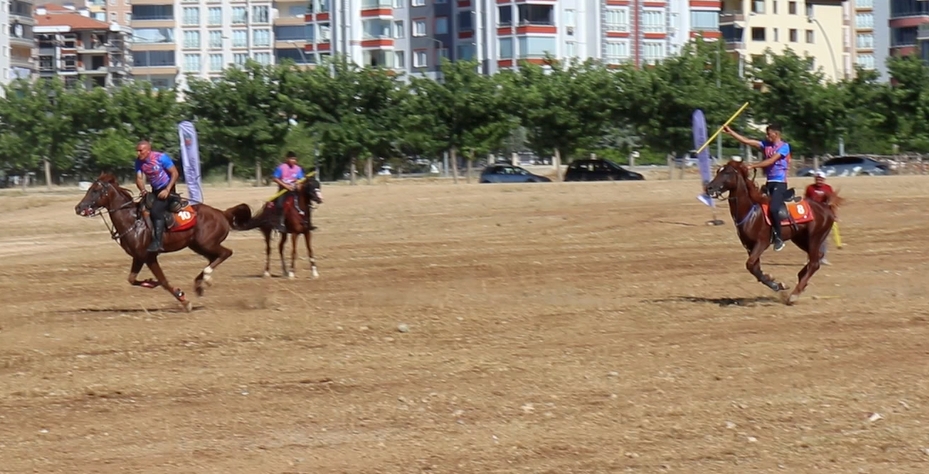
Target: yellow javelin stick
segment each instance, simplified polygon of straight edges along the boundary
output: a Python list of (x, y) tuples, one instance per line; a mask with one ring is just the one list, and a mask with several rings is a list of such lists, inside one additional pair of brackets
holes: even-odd
[[(267, 200), (267, 202), (273, 201), (288, 191), (285, 189), (278, 191), (277, 193)], [(308, 173), (305, 177), (300, 179), (295, 182), (295, 184), (304, 182), (308, 178), (315, 176), (316, 170), (312, 172)]]
[[(701, 152), (721, 133), (722, 129), (729, 125), (736, 118), (749, 106), (749, 102), (747, 102), (737, 111), (697, 150), (695, 154), (699, 154)], [(723, 157), (717, 157), (721, 159)]]
[(832, 228), (834, 241), (835, 241), (837, 248), (841, 249), (842, 248), (842, 244), (841, 239), (839, 232), (839, 227), (838, 225), (835, 221)]

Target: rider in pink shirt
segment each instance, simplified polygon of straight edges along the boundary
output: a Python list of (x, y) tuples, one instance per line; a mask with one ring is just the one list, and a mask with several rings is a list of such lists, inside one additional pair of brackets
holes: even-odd
[(275, 201), (275, 212), (279, 219), (276, 227), (279, 232), (286, 233), (285, 218), (283, 208), (283, 204), (286, 197), (294, 192), (296, 188), (296, 181), (305, 177), (304, 171), (297, 163), (297, 156), (293, 151), (289, 151), (286, 156), (286, 161), (278, 166), (275, 170), (272, 176), (272, 180), (279, 185), (279, 190), (287, 189), (287, 192), (278, 197)]

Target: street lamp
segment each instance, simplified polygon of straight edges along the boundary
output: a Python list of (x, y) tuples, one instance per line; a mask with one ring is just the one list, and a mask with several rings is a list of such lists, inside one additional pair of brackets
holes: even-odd
[(437, 77), (438, 79), (438, 74), (440, 70), (441, 62), (439, 55), (439, 51), (442, 49), (445, 49), (444, 43), (440, 40), (436, 38), (429, 37), (425, 38), (439, 45), (436, 49)]
[(836, 130), (839, 135), (838, 140), (839, 156), (845, 156), (845, 146), (844, 139), (845, 127), (837, 127)]
[(298, 45), (296, 41), (292, 40), (288, 40), (287, 43), (292, 44), (298, 51), (302, 60), (304, 65), (308, 64), (308, 63), (304, 54), (303, 49), (302, 47)]
[(831, 43), (826, 32), (824, 28), (819, 21), (812, 16), (808, 16), (808, 22), (817, 24), (822, 34), (826, 41), (834, 68), (836, 81), (840, 80), (839, 74), (839, 70), (834, 53)]

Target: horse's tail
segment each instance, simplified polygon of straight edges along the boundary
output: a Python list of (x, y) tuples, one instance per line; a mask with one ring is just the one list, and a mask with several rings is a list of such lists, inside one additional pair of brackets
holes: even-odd
[(227, 209), (223, 212), (227, 220), (234, 230), (250, 230), (259, 226), (257, 220), (253, 218), (251, 208), (246, 204), (243, 203)]
[(838, 208), (845, 202), (845, 199), (838, 195), (838, 191), (834, 191), (831, 195), (827, 196), (824, 202), (827, 205), (834, 215), (837, 215)]

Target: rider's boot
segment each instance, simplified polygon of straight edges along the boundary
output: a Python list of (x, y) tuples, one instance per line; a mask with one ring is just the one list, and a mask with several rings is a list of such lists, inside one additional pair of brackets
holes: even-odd
[(164, 251), (163, 244), (163, 236), (165, 228), (165, 223), (163, 219), (156, 219), (153, 221), (154, 231), (154, 235), (152, 241), (147, 249), (148, 252), (159, 252)]
[(276, 230), (282, 234), (286, 233), (285, 214), (283, 206), (278, 208), (277, 217), (277, 221), (275, 225)]

